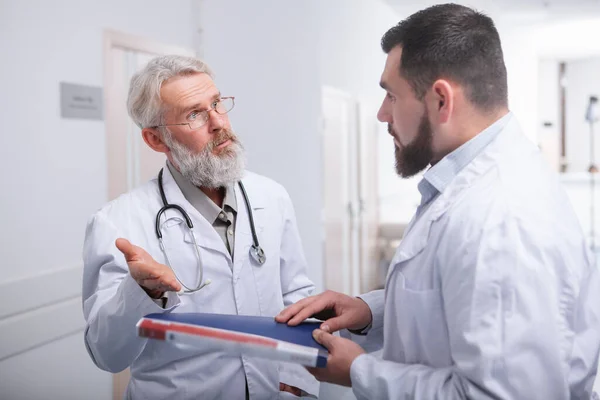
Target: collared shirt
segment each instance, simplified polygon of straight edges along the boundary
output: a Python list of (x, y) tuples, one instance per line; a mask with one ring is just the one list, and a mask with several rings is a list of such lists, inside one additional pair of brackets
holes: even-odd
[(419, 217), (423, 212), (431, 204), (432, 200), (445, 190), (463, 168), (476, 158), (475, 157), (493, 141), (503, 129), (511, 119), (513, 114), (509, 112), (470, 140), (449, 154), (424, 173), (423, 178), (418, 185), (418, 189), (421, 195), (421, 201), (416, 214)]
[(237, 213), (237, 205), (234, 188), (234, 184), (228, 185), (225, 189), (225, 195), (222, 208), (216, 204), (201, 190), (190, 182), (169, 162), (167, 162), (168, 168), (184, 196), (190, 203), (214, 228), (223, 241), (233, 260), (235, 233), (235, 221)]

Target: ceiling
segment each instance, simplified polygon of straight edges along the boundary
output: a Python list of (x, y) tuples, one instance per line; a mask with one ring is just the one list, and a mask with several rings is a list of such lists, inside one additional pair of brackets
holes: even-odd
[[(530, 22), (534, 23), (552, 20), (562, 20), (585, 17), (596, 16), (600, 16), (600, 0), (453, 0), (449, 0), (446, 2), (454, 2), (470, 6), (486, 13), (495, 18), (509, 19), (526, 23)], [(404, 17), (416, 11), (438, 3), (443, 3), (447, 1), (423, 0), (418, 1), (412, 0), (383, 0), (397, 11), (400, 17)]]

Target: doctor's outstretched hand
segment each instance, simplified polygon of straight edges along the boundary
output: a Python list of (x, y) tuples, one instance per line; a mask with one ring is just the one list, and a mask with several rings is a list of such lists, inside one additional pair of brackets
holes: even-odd
[(321, 330), (331, 333), (343, 329), (360, 330), (367, 327), (372, 322), (372, 316), (371, 311), (367, 304), (359, 298), (348, 296), (344, 294), (332, 291), (327, 291), (318, 295), (307, 297), (286, 308), (275, 317), (276, 322), (285, 323), (291, 326), (297, 325), (308, 318), (315, 318), (326, 321), (320, 327)]
[(172, 270), (167, 266), (156, 261), (142, 248), (134, 245), (125, 239), (120, 238), (115, 241), (116, 246), (124, 255), (128, 265), (132, 277), (146, 292), (151, 298), (159, 298), (167, 291), (179, 291), (181, 287)]

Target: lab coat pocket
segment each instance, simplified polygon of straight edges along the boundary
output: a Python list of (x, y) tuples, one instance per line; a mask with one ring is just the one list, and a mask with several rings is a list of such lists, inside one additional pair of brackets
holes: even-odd
[[(266, 216), (264, 208), (254, 208), (252, 211), (253, 220), (254, 222), (254, 228), (260, 240), (260, 235), (264, 228), (265, 220)], [(236, 232), (240, 234), (248, 235), (252, 236), (252, 231), (251, 224), (249, 219), (246, 215), (244, 219), (240, 218), (236, 224)]]
[(278, 250), (278, 244), (273, 240), (278, 236), (267, 233), (270, 231), (257, 226), (257, 234), (259, 243), (263, 250), (266, 257), (265, 263), (261, 265), (249, 254), (252, 243), (252, 234), (243, 232), (245, 244), (240, 255), (244, 260), (239, 272), (242, 276), (250, 277), (254, 283), (254, 288), (257, 300), (260, 306), (261, 315), (275, 316), (283, 307), (283, 300), (281, 287), (280, 268), (280, 258)]
[(438, 367), (451, 365), (451, 358), (448, 339), (448, 332), (441, 293), (441, 289), (432, 289), (418, 290), (407, 287), (405, 278), (401, 271), (397, 271), (399, 281), (392, 291), (394, 299), (393, 306), (396, 310), (394, 323), (402, 339), (405, 362), (410, 363), (418, 363)]

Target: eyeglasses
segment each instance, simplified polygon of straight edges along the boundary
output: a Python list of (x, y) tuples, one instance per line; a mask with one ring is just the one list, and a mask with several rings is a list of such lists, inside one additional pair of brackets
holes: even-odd
[(149, 128), (154, 128), (172, 126), (181, 126), (185, 125), (189, 126), (190, 130), (197, 130), (206, 124), (209, 119), (209, 115), (210, 111), (214, 111), (222, 116), (232, 110), (235, 104), (234, 99), (236, 97), (222, 97), (212, 102), (210, 109), (199, 111), (193, 111), (187, 118), (189, 122), (153, 126)]

